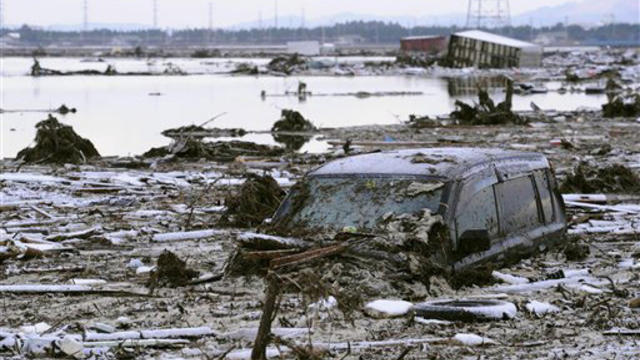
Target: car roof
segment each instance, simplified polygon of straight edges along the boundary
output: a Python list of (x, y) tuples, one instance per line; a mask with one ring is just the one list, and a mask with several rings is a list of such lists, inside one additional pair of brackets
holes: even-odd
[(422, 176), (443, 179), (452, 179), (469, 176), (471, 174), (486, 168), (492, 162), (504, 172), (509, 173), (509, 168), (514, 168), (515, 172), (545, 168), (549, 167), (548, 162), (542, 154), (536, 153), (513, 151), (494, 148), (444, 148), (428, 148), (406, 149), (365, 154), (348, 157), (332, 161), (309, 173), (310, 177), (344, 175), (401, 175)]

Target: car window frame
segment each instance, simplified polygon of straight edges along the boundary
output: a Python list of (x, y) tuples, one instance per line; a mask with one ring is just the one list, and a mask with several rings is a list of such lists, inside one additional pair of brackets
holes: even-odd
[[(553, 190), (550, 180), (551, 175), (549, 169), (539, 169), (532, 172), (532, 176), (537, 194), (539, 210), (543, 225), (548, 225), (554, 223), (557, 219), (557, 213)], [(544, 206), (542, 203), (542, 198), (538, 182), (536, 179), (536, 172), (544, 176), (545, 183), (543, 184), (546, 188), (549, 195), (551, 206), (551, 215), (548, 221), (546, 219)]]
[[(540, 198), (533, 175), (533, 171), (524, 173), (518, 176), (509, 177), (494, 184), (494, 192), (496, 199), (496, 204), (498, 209), (499, 225), (500, 226), (499, 233), (499, 239), (505, 239), (519, 233), (526, 233), (546, 225), (541, 212), (542, 211), (541, 207)], [(499, 201), (498, 192), (499, 190), (497, 186), (513, 181), (522, 179), (527, 177), (532, 188), (535, 198), (537, 219), (538, 223), (534, 226), (526, 227), (517, 230), (505, 231), (504, 226), (506, 222), (504, 217), (505, 211), (503, 208), (501, 201)]]
[[(494, 186), (496, 184), (492, 184), (480, 188), (472, 194), (469, 198), (471, 199), (479, 193), (487, 189), (491, 189), (491, 193), (493, 198), (494, 204), (495, 216), (496, 218), (498, 231), (494, 234), (489, 234), (492, 242), (496, 239), (500, 237), (500, 222), (501, 224), (500, 217), (498, 211), (498, 207), (496, 194)], [(452, 218), (455, 230), (455, 236), (456, 244), (459, 245), (460, 239), (463, 234), (464, 233), (460, 233), (458, 221), (459, 212), (461, 212), (460, 203), (458, 202)], [(464, 185), (460, 192), (464, 191)], [(488, 229), (476, 229), (479, 230), (490, 230)]]

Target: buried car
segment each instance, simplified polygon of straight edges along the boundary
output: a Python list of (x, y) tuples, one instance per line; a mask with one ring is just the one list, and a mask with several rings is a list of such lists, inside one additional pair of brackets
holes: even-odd
[(421, 231), (418, 224), (411, 224), (411, 219), (429, 219), (429, 243), (426, 247), (445, 270), (457, 270), (478, 265), (488, 261), (504, 262), (531, 254), (563, 239), (566, 229), (564, 206), (553, 172), (546, 158), (542, 154), (479, 148), (426, 148), (373, 153), (349, 157), (333, 161), (307, 174), (305, 178), (295, 186), (280, 206), (273, 219), (273, 224), (280, 229), (307, 229), (313, 231), (329, 230), (347, 232), (364, 232), (384, 236), (380, 231), (393, 232), (398, 229), (384, 225), (392, 219), (404, 220), (404, 228), (409, 227), (415, 233)]

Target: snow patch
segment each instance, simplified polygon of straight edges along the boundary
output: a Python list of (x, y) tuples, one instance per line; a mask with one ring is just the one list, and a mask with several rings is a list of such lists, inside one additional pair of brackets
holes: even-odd
[(452, 339), (452, 341), (456, 342), (462, 345), (469, 346), (478, 346), (492, 344), (496, 344), (496, 342), (489, 338), (479, 336), (479, 335), (468, 333), (457, 333)]
[(549, 303), (532, 300), (524, 306), (531, 313), (538, 315), (543, 315), (549, 313), (555, 313), (561, 311), (558, 307)]
[(398, 317), (407, 314), (413, 305), (412, 303), (406, 301), (398, 300), (375, 300), (365, 305), (365, 312), (370, 316), (376, 318), (383, 318)]

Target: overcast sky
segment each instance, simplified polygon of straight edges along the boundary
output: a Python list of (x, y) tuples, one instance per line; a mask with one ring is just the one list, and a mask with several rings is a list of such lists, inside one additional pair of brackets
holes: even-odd
[[(383, 17), (392, 16), (428, 16), (442, 14), (466, 12), (468, 0), (286, 0), (278, 0), (279, 17), (294, 16), (301, 16), (303, 7), (308, 20), (319, 19), (342, 13), (353, 13)], [(274, 18), (275, 0), (157, 0), (159, 9), (158, 21), (161, 27), (183, 28), (188, 27), (207, 27), (209, 20), (208, 4), (212, 2), (214, 9), (214, 27), (226, 27), (237, 24), (257, 21), (261, 12), (265, 20)], [(12, 25), (27, 24), (43, 26), (54, 25), (70, 25), (81, 24), (83, 20), (83, 0), (2, 0), (4, 7), (4, 23)], [(153, 0), (89, 0), (89, 23), (126, 23), (151, 25), (153, 21), (152, 8)], [(516, 15), (539, 7), (566, 3), (572, 0), (510, 0), (512, 14)], [(608, 1), (606, 0), (587, 0), (591, 1)]]

